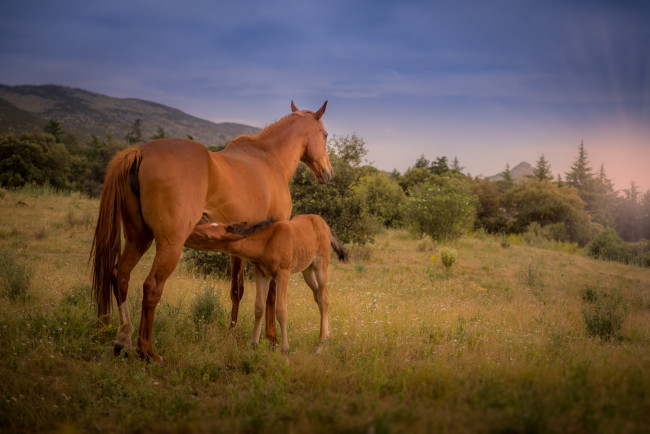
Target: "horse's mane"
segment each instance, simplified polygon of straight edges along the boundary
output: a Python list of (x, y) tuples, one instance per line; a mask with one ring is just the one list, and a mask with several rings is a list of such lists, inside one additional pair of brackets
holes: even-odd
[(246, 222), (230, 224), (225, 227), (227, 232), (245, 236), (259, 231), (269, 226), (273, 223), (273, 219), (269, 217), (269, 219), (258, 222), (252, 225), (248, 226)]
[(285, 116), (279, 120), (269, 125), (262, 129), (258, 135), (258, 137), (262, 139), (268, 136), (275, 134), (278, 130), (282, 130), (286, 128), (287, 124), (291, 123), (299, 117), (304, 116), (306, 112), (294, 112)]

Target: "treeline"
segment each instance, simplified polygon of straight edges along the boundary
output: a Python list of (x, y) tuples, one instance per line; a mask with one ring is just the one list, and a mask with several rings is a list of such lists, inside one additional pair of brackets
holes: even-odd
[(403, 226), (420, 235), (426, 235), (436, 240), (454, 239), (464, 233), (477, 230), (492, 234), (521, 235), (530, 240), (547, 240), (587, 247), (587, 252), (596, 257), (650, 265), (650, 249), (646, 240), (632, 246), (624, 242), (650, 239), (650, 190), (642, 195), (634, 183), (621, 192), (616, 192), (602, 165), (597, 173), (590, 168), (584, 143), (580, 145), (576, 159), (564, 177), (553, 177), (550, 166), (543, 155), (539, 157), (532, 176), (516, 183), (507, 166), (499, 181), (466, 175), (456, 158), (451, 162), (444, 156), (431, 161), (422, 156), (403, 175), (395, 170), (391, 175), (361, 163), (367, 152), (363, 139), (353, 135), (345, 138), (335, 137), (327, 144), (335, 175), (328, 185), (319, 185), (306, 167), (300, 166), (290, 185), (294, 206), (294, 214), (317, 213), (323, 216), (344, 241), (362, 244), (371, 240), (382, 227)]
[[(333, 137), (328, 143), (328, 151), (335, 175), (328, 185), (319, 185), (309, 170), (301, 163), (290, 184), (294, 214), (317, 213), (324, 217), (344, 242), (366, 244), (384, 227), (405, 227), (417, 235), (426, 235), (435, 240), (453, 239), (464, 233), (476, 230), (491, 234), (510, 234), (586, 246), (592, 256), (631, 262), (650, 262), (647, 242), (638, 243), (636, 247), (624, 243), (650, 239), (650, 190), (642, 194), (633, 182), (628, 189), (616, 192), (602, 165), (596, 173), (590, 166), (584, 144), (580, 144), (577, 156), (568, 173), (554, 177), (544, 156), (539, 156), (533, 175), (516, 183), (507, 165), (499, 181), (466, 175), (456, 158), (451, 162), (444, 156), (429, 161), (423, 155), (404, 173), (386, 173), (364, 163), (367, 152), (363, 139), (354, 135), (347, 137)], [(123, 148), (144, 141), (137, 120), (123, 141), (108, 136), (104, 141), (93, 135), (91, 142), (78, 145), (74, 137), (64, 133), (57, 122), (49, 121), (42, 133), (26, 133), (0, 137), (0, 186), (12, 188), (28, 184), (49, 185), (62, 190), (80, 190), (94, 197), (100, 194), (107, 164), (114, 153)], [(165, 138), (165, 129), (159, 128), (157, 134), (147, 139)]]
[[(74, 136), (66, 133), (57, 121), (51, 120), (44, 126), (42, 132), (29, 132), (0, 136), (0, 186), (14, 188), (27, 184), (40, 185), (49, 185), (60, 190), (74, 190), (81, 191), (92, 197), (97, 197), (101, 192), (107, 165), (114, 154), (120, 150), (147, 140), (157, 139), (167, 137), (164, 128), (159, 127), (154, 135), (147, 138), (143, 137), (141, 130), (141, 122), (138, 118), (133, 124), (128, 134), (122, 139), (107, 135), (104, 140), (92, 134), (90, 141), (80, 144)], [(210, 147), (211, 150), (218, 150), (224, 147)]]

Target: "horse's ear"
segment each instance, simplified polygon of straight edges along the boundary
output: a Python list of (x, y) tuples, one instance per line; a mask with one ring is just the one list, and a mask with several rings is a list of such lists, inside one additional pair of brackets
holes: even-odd
[(316, 120), (320, 120), (323, 115), (325, 112), (328, 101), (325, 101), (325, 102), (323, 105), (314, 115), (316, 119)]
[(292, 99), (291, 103), (291, 107), (292, 113), (295, 112), (299, 110), (295, 105)]

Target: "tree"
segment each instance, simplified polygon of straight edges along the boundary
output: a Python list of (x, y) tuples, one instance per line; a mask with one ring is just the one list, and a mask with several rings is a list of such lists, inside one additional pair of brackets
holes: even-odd
[(441, 175), (445, 173), (450, 171), (448, 160), (446, 156), (436, 158), (435, 162), (431, 162), (429, 167), (429, 171), (436, 175)]
[(299, 214), (312, 213), (321, 215), (343, 242), (354, 242), (362, 244), (373, 240), (378, 228), (377, 221), (371, 214), (363, 195), (359, 193), (360, 181), (367, 173), (367, 169), (361, 166), (362, 159), (367, 153), (364, 140), (354, 135), (350, 137), (332, 137), (328, 144), (328, 152), (334, 173), (333, 179), (326, 185), (318, 184), (315, 178), (305, 165), (301, 163), (290, 183), (290, 188), (293, 204), (293, 215)]
[[(141, 125), (142, 123), (140, 118), (135, 120), (133, 125), (131, 129), (127, 134), (125, 138), (128, 144), (132, 146), (139, 143), (143, 141), (142, 136)], [(164, 137), (164, 129), (163, 132), (163, 136), (159, 138)], [(158, 131), (162, 130), (162, 128)]]
[(535, 178), (531, 178), (519, 185), (512, 192), (513, 201), (516, 205), (516, 219), (513, 228), (516, 232), (524, 232), (530, 224), (534, 222), (542, 226), (554, 225), (553, 237), (561, 241), (572, 241), (584, 245), (590, 240), (594, 233), (594, 229), (589, 215), (586, 211), (584, 202), (577, 193), (576, 189), (570, 186), (559, 187), (548, 180), (539, 180)]
[(537, 161), (533, 173), (533, 177), (539, 180), (552, 180), (553, 176), (551, 172), (551, 166), (545, 158), (543, 154), (542, 154)]
[(508, 232), (514, 223), (514, 218), (510, 209), (506, 208), (503, 197), (499, 191), (497, 183), (487, 178), (475, 178), (473, 185), (473, 189), (478, 199), (476, 207), (476, 225), (491, 233)]
[(373, 170), (361, 178), (357, 192), (362, 198), (363, 202), (367, 205), (369, 213), (374, 216), (384, 225), (388, 227), (393, 227), (400, 223), (402, 218), (403, 205), (406, 199), (406, 195), (396, 180), (391, 178), (384, 172), (377, 170)]
[(28, 183), (40, 185), (49, 184), (58, 189), (69, 189), (70, 156), (64, 145), (56, 142), (53, 135), (40, 133), (23, 133), (18, 135), (10, 135), (0, 138), (0, 185), (10, 187), (17, 187)]
[(54, 120), (50, 119), (43, 128), (44, 132), (52, 135), (57, 143), (62, 143), (62, 140), (64, 132), (62, 127), (60, 123)]
[(414, 167), (415, 168), (419, 168), (424, 169), (428, 168), (429, 164), (429, 160), (425, 158), (423, 154), (416, 160)]
[(456, 173), (461, 174), (464, 168), (465, 167), (460, 166), (459, 159), (456, 157), (455, 156), (451, 166), (451, 171), (455, 172)]
[(165, 130), (164, 131), (163, 127), (158, 127), (157, 132), (149, 138), (151, 139), (149, 140), (153, 140), (165, 138), (167, 137)]
[(589, 166), (587, 152), (584, 146), (584, 142), (580, 143), (578, 156), (570, 168), (570, 171), (565, 174), (565, 182), (570, 185), (576, 187), (579, 191), (587, 187), (588, 183), (592, 178), (591, 168)]
[(500, 173), (501, 177), (497, 182), (497, 187), (498, 185), (499, 190), (502, 194), (506, 192), (514, 187), (514, 180), (510, 168), (509, 163), (507, 163), (504, 171)]
[(406, 207), (406, 214), (413, 230), (420, 234), (426, 234), (437, 240), (457, 238), (473, 226), (475, 207), (478, 201), (476, 195), (473, 191), (470, 184), (465, 176), (446, 174), (444, 175), (434, 175), (431, 181), (414, 186), (410, 192)]

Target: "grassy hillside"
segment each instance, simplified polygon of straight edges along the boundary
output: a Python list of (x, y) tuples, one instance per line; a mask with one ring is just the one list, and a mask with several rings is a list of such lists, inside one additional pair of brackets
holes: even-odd
[[(473, 432), (477, 431), (538, 432), (642, 432), (650, 425), (650, 270), (598, 261), (577, 255), (504, 243), (490, 237), (466, 238), (444, 246), (425, 240), (414, 240), (401, 231), (386, 231), (371, 247), (354, 249), (351, 263), (331, 265), (330, 279), (332, 339), (320, 355), (313, 354), (318, 332), (318, 309), (300, 275), (293, 275), (289, 289), (289, 328), (292, 353), (286, 359), (265, 343), (255, 351), (248, 348), (253, 321), (253, 283), (247, 283), (237, 334), (226, 331), (229, 306), (228, 282), (193, 276), (179, 267), (166, 285), (154, 326), (155, 347), (165, 359), (165, 367), (145, 363), (132, 356), (113, 358), (112, 346), (117, 320), (115, 312), (109, 330), (98, 329), (88, 299), (87, 260), (98, 202), (78, 195), (58, 196), (46, 190), (26, 190), (0, 193), (0, 253), (2, 257), (0, 307), (0, 429), (15, 431), (135, 431), (278, 432)], [(134, 271), (129, 300), (135, 325), (139, 323), (141, 285), (153, 257), (150, 251)], [(457, 261), (446, 271), (439, 260), (443, 246), (457, 250)], [(622, 320), (620, 329), (607, 338), (606, 319)], [(210, 300), (217, 302), (212, 316), (205, 313)]]
[(164, 105), (132, 98), (115, 98), (79, 89), (53, 85), (33, 86), (8, 86), (0, 85), (0, 132), (14, 133), (35, 129), (41, 130), (44, 124), (51, 119), (61, 123), (65, 131), (74, 135), (83, 142), (88, 141), (91, 134), (103, 138), (110, 134), (113, 138), (124, 139), (138, 118), (142, 121), (142, 134), (145, 139), (156, 133), (159, 127), (163, 127), (168, 137), (185, 137), (190, 134), (194, 139), (207, 146), (223, 144), (238, 135), (258, 132), (257, 128), (234, 123), (215, 123), (200, 119)]

